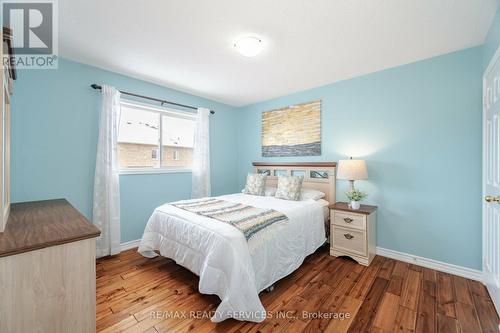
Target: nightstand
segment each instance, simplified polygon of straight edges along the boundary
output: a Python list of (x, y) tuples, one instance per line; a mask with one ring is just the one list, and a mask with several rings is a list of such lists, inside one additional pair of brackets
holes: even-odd
[(330, 255), (335, 256), (348, 256), (355, 260), (360, 264), (367, 266), (370, 264), (375, 255), (376, 239), (376, 214), (377, 206), (361, 205), (360, 209), (356, 210), (351, 210), (346, 202), (338, 202), (330, 206)]

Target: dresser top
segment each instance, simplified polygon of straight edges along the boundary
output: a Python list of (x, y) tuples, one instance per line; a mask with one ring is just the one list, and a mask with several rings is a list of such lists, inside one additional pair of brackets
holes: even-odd
[(377, 210), (377, 206), (365, 205), (362, 204), (359, 209), (355, 210), (350, 208), (346, 202), (338, 202), (334, 204), (331, 204), (328, 208), (336, 210), (349, 212), (363, 214), (368, 215)]
[(10, 204), (10, 214), (4, 232), (0, 234), (0, 257), (8, 256), (52, 246), (58, 245), (95, 237), (100, 236), (100, 230), (91, 223), (65, 199), (50, 200)]

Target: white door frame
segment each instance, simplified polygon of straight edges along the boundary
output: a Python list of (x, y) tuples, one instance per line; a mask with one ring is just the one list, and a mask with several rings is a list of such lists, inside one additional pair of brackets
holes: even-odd
[[(486, 225), (485, 221), (487, 204), (484, 199), (486, 195), (489, 195), (486, 190), (487, 169), (486, 160), (486, 142), (487, 138), (486, 125), (486, 103), (485, 101), (487, 97), (486, 86), (486, 76), (492, 71), (496, 61), (500, 59), (500, 46), (499, 46), (483, 74), (482, 112), (482, 197), (480, 198), (482, 207), (482, 260), (483, 282), (486, 286), (490, 283), (485, 269), (487, 257), (486, 256), (488, 249), (486, 248), (487, 242), (485, 241), (487, 236), (486, 233)], [(498, 313), (500, 313), (500, 299), (492, 299)], [(490, 295), (494, 298), (494, 295)]]

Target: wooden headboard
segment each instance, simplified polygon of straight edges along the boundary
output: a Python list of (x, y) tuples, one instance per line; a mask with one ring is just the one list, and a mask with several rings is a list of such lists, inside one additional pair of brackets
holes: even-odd
[(304, 176), (303, 187), (317, 190), (325, 193), (325, 200), (331, 203), (335, 203), (335, 187), (336, 181), (335, 174), (336, 162), (263, 162), (253, 162), (254, 170), (255, 173), (267, 173), (267, 186), (277, 186), (278, 176), (281, 175), (285, 175)]

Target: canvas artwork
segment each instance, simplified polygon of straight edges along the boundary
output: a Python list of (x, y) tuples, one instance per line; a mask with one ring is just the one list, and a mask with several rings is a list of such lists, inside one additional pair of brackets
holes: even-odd
[(289, 106), (284, 108), (268, 111), (262, 113), (262, 157), (268, 157), (301, 156), (317, 156), (321, 155), (321, 100)]

